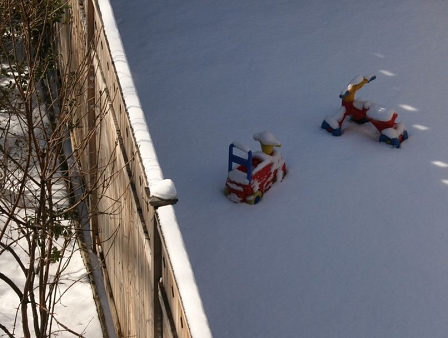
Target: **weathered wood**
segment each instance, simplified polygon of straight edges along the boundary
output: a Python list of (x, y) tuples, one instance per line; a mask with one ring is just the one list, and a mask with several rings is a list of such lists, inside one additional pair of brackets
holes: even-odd
[[(111, 298), (118, 317), (118, 326), (123, 336), (155, 338), (161, 336), (161, 330), (170, 330), (162, 333), (164, 337), (191, 338), (188, 322), (179, 292), (178, 285), (157, 219), (156, 209), (167, 204), (174, 204), (176, 200), (169, 201), (150, 198), (147, 192), (148, 183), (132, 128), (103, 26), (102, 18), (98, 3), (94, 0), (70, 0), (72, 17), (72, 23), (60, 30), (60, 50), (66, 61), (62, 67), (67, 71), (74, 69), (88, 56), (92, 58), (87, 80), (79, 86), (90, 86), (79, 90), (86, 95), (78, 97), (78, 108), (72, 122), (78, 126), (71, 131), (75, 146), (83, 143), (90, 131), (95, 130), (94, 135), (90, 141), (87, 153), (77, 153), (77, 159), (86, 176), (85, 182), (100, 180), (96, 194), (90, 200), (91, 212), (96, 210), (93, 227), (101, 246), (109, 281)], [(159, 285), (165, 290), (164, 307), (160, 306)], [(89, 46), (95, 47), (92, 51)]]

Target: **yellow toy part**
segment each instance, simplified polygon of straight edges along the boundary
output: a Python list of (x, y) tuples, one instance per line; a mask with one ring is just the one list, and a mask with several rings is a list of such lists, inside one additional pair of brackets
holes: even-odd
[(358, 76), (353, 79), (341, 93), (340, 96), (341, 99), (346, 102), (352, 102), (355, 100), (355, 96), (356, 92), (360, 89), (367, 83), (368, 83), (376, 78), (376, 76), (372, 74), (371, 75), (365, 76)]
[(261, 191), (258, 191), (253, 194), (247, 197), (246, 199), (246, 203), (252, 205), (258, 204), (261, 200), (263, 195)]
[(253, 135), (254, 140), (260, 142), (261, 148), (264, 154), (271, 155), (273, 154), (273, 148), (276, 147), (281, 147), (281, 142), (276, 139), (274, 135), (270, 132), (269, 131), (265, 131), (263, 132), (257, 133)]

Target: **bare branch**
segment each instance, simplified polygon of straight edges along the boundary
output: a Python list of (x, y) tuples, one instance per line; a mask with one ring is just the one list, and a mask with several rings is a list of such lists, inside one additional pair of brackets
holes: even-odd
[(1, 272), (0, 273), (0, 279), (7, 283), (17, 295), (21, 302), (23, 299), (23, 294), (19, 287), (9, 278)]

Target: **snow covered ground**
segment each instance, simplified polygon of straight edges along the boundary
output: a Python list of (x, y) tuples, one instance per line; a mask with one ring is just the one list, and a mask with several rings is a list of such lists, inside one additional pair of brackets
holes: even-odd
[[(24, 115), (9, 113), (0, 110), (0, 135), (1, 157), (10, 150), (7, 161), (2, 158), (2, 164), (7, 163), (11, 164), (7, 172), (2, 168), (0, 176), (1, 185), (0, 190), (1, 206), (2, 210), (12, 210), (12, 205), (18, 200), (18, 207), (14, 213), (15, 218), (8, 219), (8, 215), (0, 213), (0, 229), (5, 230), (2, 239), (0, 254), (0, 272), (13, 282), (22, 293), (26, 280), (26, 276), (12, 253), (18, 257), (25, 268), (29, 268), (30, 256), (29, 246), (32, 235), (24, 235), (23, 226), (17, 226), (16, 218), (22, 221), (36, 217), (34, 211), (38, 209), (40, 187), (36, 185), (34, 180), (27, 179), (25, 187), (21, 186), (24, 165), (16, 167), (16, 163), (24, 163), (29, 151), (26, 145), (27, 125)], [(52, 295), (54, 306), (50, 308), (56, 320), (51, 320), (51, 327), (52, 337), (74, 337), (64, 326), (85, 337), (96, 338), (104, 337), (101, 325), (92, 291), (91, 283), (78, 246), (75, 240), (66, 244), (61, 235), (52, 245), (59, 250), (61, 257), (50, 265), (48, 283), (57, 280), (55, 276), (60, 273), (59, 282)], [(9, 337), (4, 328), (15, 337), (23, 337), (22, 318), (20, 309), (21, 301), (14, 289), (2, 279), (0, 285), (0, 337)], [(64, 181), (56, 174), (51, 174), (52, 202), (55, 209), (67, 207), (68, 199)], [(33, 117), (35, 134), (36, 139), (41, 141), (43, 146), (42, 126), (48, 125), (48, 117), (42, 106), (42, 110), (35, 108)], [(98, 265), (91, 261), (92, 267), (97, 268), (93, 274), (95, 279), (100, 297), (107, 301), (101, 286), (102, 278), (95, 277), (102, 272), (97, 269)], [(28, 174), (40, 178), (40, 168), (32, 156)], [(28, 307), (30, 333), (34, 336), (34, 328), (31, 307)], [(1, 87), (9, 83), (8, 77), (2, 73)], [(3, 245), (11, 246), (12, 252), (8, 251)], [(32, 285), (38, 287), (37, 277)], [(68, 225), (66, 220), (61, 220), (61, 224)], [(45, 295), (50, 295), (48, 286)], [(9, 68), (1, 64), (3, 70)], [(18, 195), (19, 188), (24, 192)], [(109, 319), (110, 315), (106, 313), (105, 318)], [(48, 164), (52, 162), (48, 156)], [(39, 298), (36, 290), (35, 297)], [(110, 323), (108, 328), (110, 332)]]
[[(62, 323), (85, 337), (99, 338), (103, 336), (102, 330), (92, 293), (92, 289), (89, 278), (78, 246), (76, 243), (72, 243), (67, 250), (64, 262), (69, 258), (69, 263), (62, 274), (56, 297), (56, 304), (54, 308), (55, 317)], [(23, 335), (21, 324), (20, 307), (19, 309), (20, 301), (15, 293), (5, 282), (1, 281), (0, 286), (0, 324), (4, 325), (8, 330), (18, 337), (22, 337)], [(0, 271), (11, 279), (21, 288), (25, 282), (25, 277), (20, 269), (18, 265), (8, 252), (4, 251), (0, 256)], [(25, 263), (28, 257), (24, 251), (18, 248), (27, 248), (26, 239), (21, 239), (13, 249)], [(64, 328), (53, 322), (53, 330), (56, 337), (73, 337), (71, 333), (66, 332)], [(4, 225), (6, 220), (4, 215), (0, 215), (0, 227)], [(3, 330), (0, 333), (0, 337), (8, 337)], [(13, 239), (17, 236), (16, 232), (10, 232)], [(15, 228), (14, 222), (12, 223), (9, 228)], [(13, 330), (14, 323), (16, 323), (16, 328)]]
[[(445, 337), (448, 330), (448, 161), (447, 108), (448, 2), (443, 0), (378, 0), (299, 1), (247, 0), (210, 1), (138, 0), (131, 2), (111, 0), (135, 82), (164, 174), (175, 182), (179, 199), (175, 209), (213, 335), (217, 337)], [(222, 193), (227, 173), (228, 146), (235, 139), (259, 151), (251, 135), (264, 130), (270, 130), (283, 145), (279, 149), (290, 171), (284, 181), (274, 186), (257, 206), (230, 203)], [(320, 128), (323, 117), (335, 113), (340, 105), (339, 93), (354, 76), (375, 73), (378, 77), (359, 91), (357, 96), (398, 110), (398, 120), (407, 126), (409, 137), (398, 150), (378, 141), (379, 134), (370, 126), (345, 123), (342, 136), (335, 137)]]

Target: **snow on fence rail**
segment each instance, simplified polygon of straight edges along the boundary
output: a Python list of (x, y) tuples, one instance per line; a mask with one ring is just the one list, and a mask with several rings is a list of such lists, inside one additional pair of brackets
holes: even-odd
[[(91, 168), (93, 160), (98, 167), (113, 155), (118, 159), (116, 167), (125, 169), (113, 175), (115, 180), (106, 191), (107, 198), (98, 201), (99, 216), (96, 224), (92, 224), (92, 230), (105, 257), (105, 263), (117, 320), (117, 328), (122, 336), (159, 337), (162, 330), (164, 337), (212, 337), (173, 208), (169, 205), (160, 207), (165, 201), (169, 204), (177, 199), (173, 182), (164, 179), (129, 68), (124, 50), (109, 0), (70, 0), (73, 17), (72, 23), (67, 30), (61, 30), (60, 40), (61, 52), (68, 61), (68, 53), (79, 54), (70, 56), (72, 63), (83, 58), (90, 44), (94, 44), (93, 59), (89, 94), (96, 104), (85, 104), (85, 109), (92, 110), (94, 120), (98, 118), (98, 106), (109, 105), (108, 113), (101, 118), (99, 132), (95, 133), (94, 146), (98, 151), (98, 157), (92, 160), (88, 155), (79, 157), (80, 166)], [(74, 131), (72, 138), (74, 142), (84, 139), (89, 132), (86, 122)], [(100, 212), (111, 207), (109, 200), (118, 200), (122, 208), (112, 216)]]

